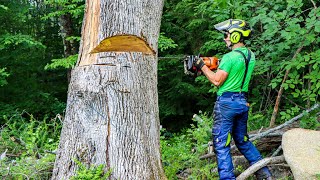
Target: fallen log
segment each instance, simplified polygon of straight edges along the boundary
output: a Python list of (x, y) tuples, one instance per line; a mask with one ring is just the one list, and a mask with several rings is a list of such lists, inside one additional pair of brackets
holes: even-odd
[(314, 106), (309, 109), (308, 109), (304, 112), (296, 116), (288, 121), (287, 121), (284, 123), (274, 128), (272, 128), (264, 132), (263, 132), (256, 136), (251, 139), (251, 141), (253, 141), (261, 138), (266, 136), (267, 134), (271, 134), (270, 133), (280, 129), (289, 125), (293, 123), (305, 115), (314, 110), (318, 108), (319, 106), (319, 104), (315, 104)]
[(251, 166), (242, 173), (235, 179), (240, 180), (244, 180), (257, 171), (263, 167), (269, 164), (272, 164), (281, 163), (285, 161), (285, 159), (283, 155), (281, 156), (271, 157), (265, 158), (259, 161)]

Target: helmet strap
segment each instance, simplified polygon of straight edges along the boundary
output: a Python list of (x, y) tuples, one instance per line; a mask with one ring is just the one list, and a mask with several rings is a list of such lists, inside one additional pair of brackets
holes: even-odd
[(230, 50), (232, 50), (232, 48), (234, 44), (231, 43), (231, 44), (226, 47)]

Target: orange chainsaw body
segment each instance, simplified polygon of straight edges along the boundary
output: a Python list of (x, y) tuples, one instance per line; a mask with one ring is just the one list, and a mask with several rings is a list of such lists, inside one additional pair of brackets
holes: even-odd
[(211, 70), (216, 70), (218, 68), (219, 62), (217, 57), (200, 57), (208, 68)]

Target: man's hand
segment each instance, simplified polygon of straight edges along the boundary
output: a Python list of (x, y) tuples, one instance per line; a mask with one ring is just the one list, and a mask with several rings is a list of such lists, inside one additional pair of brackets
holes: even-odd
[(194, 65), (198, 70), (202, 70), (201, 69), (205, 64), (201, 58), (199, 57), (195, 57)]

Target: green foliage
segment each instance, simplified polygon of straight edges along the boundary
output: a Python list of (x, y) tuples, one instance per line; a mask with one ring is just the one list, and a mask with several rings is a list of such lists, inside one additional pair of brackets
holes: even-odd
[(287, 111), (282, 111), (279, 113), (281, 116), (281, 120), (288, 120), (294, 117), (294, 115), (300, 112), (300, 108), (296, 106), (294, 107), (293, 107), (289, 109), (285, 110)]
[(65, 39), (68, 41), (80, 41), (81, 39), (81, 37), (77, 36), (70, 36)]
[(30, 48), (45, 49), (45, 47), (42, 43), (35, 40), (35, 39), (28, 35), (16, 34), (17, 35), (6, 34), (1, 36), (0, 37), (0, 51), (11, 47), (16, 47), (21, 44), (23, 44), (24, 48)]
[(8, 7), (4, 6), (5, 5), (0, 5), (0, 9), (7, 10), (8, 10)]
[(21, 113), (17, 113), (10, 117), (4, 115), (3, 119), (5, 120), (2, 127), (1, 134), (1, 140), (0, 151), (4, 151), (6, 149), (13, 154), (20, 154), (19, 156), (32, 156), (34, 157), (39, 156), (47, 151), (54, 151), (57, 147), (60, 134), (61, 126), (61, 118), (59, 115), (52, 119), (45, 118), (41, 121), (34, 118), (33, 115), (29, 114), (26, 111)]
[(109, 169), (106, 173), (105, 170), (105, 165), (91, 166), (89, 168), (87, 167), (82, 163), (76, 160), (75, 161), (76, 163), (79, 167), (77, 171), (75, 176), (71, 177), (71, 180), (104, 180), (110, 177), (112, 171), (110, 170)]
[[(44, 3), (57, 8), (57, 10), (49, 13), (45, 16), (44, 15), (43, 19), (48, 19), (54, 17), (60, 17), (61, 15), (70, 14), (75, 18), (80, 19), (82, 20), (83, 18), (84, 6), (85, 8), (84, 0), (45, 0)], [(79, 24), (81, 22), (80, 20)]]
[(318, 130), (319, 130), (320, 126), (320, 123), (317, 116), (309, 116), (311, 115), (307, 116), (301, 119), (300, 122), (300, 127), (307, 129)]
[[(224, 53), (228, 52), (222, 39), (222, 34), (215, 30), (213, 25), (230, 18), (238, 18), (248, 20), (254, 31), (252, 39), (245, 42), (256, 54), (257, 64), (252, 81), (249, 99), (251, 103), (249, 119), (249, 131), (268, 126), (277, 92), (280, 87), (284, 88), (283, 98), (279, 108), (277, 123), (281, 123), (295, 116), (315, 103), (319, 102), (320, 86), (319, 46), (320, 24), (320, 10), (315, 8), (310, 1), (294, 0), (269, 0), (265, 1), (231, 0), (172, 0), (165, 3), (159, 40), (159, 56), (172, 58), (160, 59), (158, 66), (158, 75), (159, 103), (161, 122), (167, 129), (161, 137), (161, 144), (164, 167), (169, 179), (177, 179), (176, 173), (187, 172), (189, 179), (216, 179), (218, 174), (213, 174), (212, 170), (216, 165), (209, 161), (200, 161), (199, 157), (206, 152), (206, 145), (211, 139), (211, 117), (201, 116), (202, 121), (190, 121), (193, 114), (199, 111), (212, 112), (217, 90), (204, 76), (189, 77), (184, 74), (182, 62), (185, 55), (219, 56), (220, 59)], [(49, 0), (41, 1), (32, 0), (28, 1), (2, 1), (0, 7), (0, 20), (2, 24), (0, 31), (0, 121), (1, 127), (0, 154), (8, 149), (7, 153), (18, 157), (9, 156), (0, 162), (0, 174), (8, 179), (50, 179), (54, 156), (45, 152), (57, 149), (61, 126), (59, 120), (48, 118), (64, 111), (67, 91), (67, 70), (73, 67), (77, 58), (77, 54), (64, 58), (63, 45), (59, 31), (59, 17), (71, 14), (74, 34), (66, 38), (67, 41), (79, 41), (81, 23), (83, 18), (84, 0)], [(102, 165), (95, 167), (88, 167), (78, 164), (80, 168), (74, 179), (90, 179), (108, 177), (109, 172), (105, 173)], [(300, 127), (319, 130), (319, 122), (314, 114), (301, 118)], [(282, 84), (284, 73), (289, 70), (288, 79)], [(34, 115), (19, 113), (24, 109)], [(300, 52), (293, 58), (299, 48)]]
[[(174, 179), (179, 171), (181, 171), (187, 168), (189, 163), (188, 160), (192, 158), (193, 154), (191, 153), (192, 145), (190, 141), (186, 135), (178, 135), (174, 134), (172, 138), (168, 139), (165, 138), (167, 137), (162, 136), (161, 139), (162, 160), (164, 169), (167, 177), (170, 179)], [(165, 133), (164, 131), (161, 132)]]
[(183, 69), (183, 64), (182, 62), (183, 58), (172, 58), (160, 59), (158, 66), (158, 72), (159, 106), (160, 110), (161, 124), (170, 131), (176, 131), (183, 128), (188, 126), (192, 123), (191, 118), (193, 114), (198, 112), (199, 108), (205, 111), (211, 111), (213, 105), (213, 101), (209, 101), (215, 97), (213, 93), (208, 92), (211, 87), (195, 82), (194, 77), (190, 77), (185, 75)]
[(0, 167), (0, 177), (10, 180), (34, 179), (40, 180), (45, 179), (50, 179), (52, 173), (54, 161), (55, 159), (55, 155), (51, 154), (46, 154), (40, 158), (31, 157), (21, 158), (22, 159), (18, 158), (16, 160), (8, 161), (4, 160), (0, 161), (1, 166)]
[[(312, 3), (308, 1), (283, 1), (279, 0), (273, 1), (212, 1), (198, 0), (194, 1), (185, 0), (181, 1), (166, 1), (164, 9), (161, 31), (174, 41), (179, 46), (173, 51), (165, 51), (171, 54), (196, 54), (199, 52), (203, 55), (207, 56), (214, 55), (219, 57), (228, 51), (222, 39), (222, 34), (215, 30), (213, 25), (230, 18), (238, 18), (247, 20), (252, 27), (254, 32), (252, 38), (246, 41), (247, 46), (256, 54), (257, 63), (251, 83), (250, 98), (249, 100), (256, 105), (251, 108), (256, 121), (261, 118), (262, 123), (257, 123), (269, 126), (266, 123), (272, 114), (273, 106), (278, 92), (276, 89), (283, 87), (284, 91), (281, 103), (279, 107), (280, 111), (285, 112), (293, 106), (299, 105), (302, 109), (310, 107), (314, 103), (319, 102), (320, 85), (319, 74), (319, 37), (320, 25), (319, 21), (320, 17), (320, 11), (318, 7), (316, 10)], [(208, 98), (208, 93), (215, 93), (216, 89), (203, 77), (198, 77), (193, 85), (196, 86), (193, 92), (196, 97), (206, 96), (202, 101), (214, 101), (215, 96)], [(295, 115), (297, 115), (298, 111), (294, 111), (280, 116), (278, 122), (282, 122)], [(282, 84), (284, 75), (287, 70), (289, 71), (288, 79)], [(198, 105), (193, 108), (206, 111), (203, 107)], [(164, 89), (173, 88), (169, 84)], [(172, 76), (167, 73), (165, 76), (169, 75), (178, 81), (175, 76)], [(196, 99), (198, 103), (202, 100)], [(159, 88), (160, 93), (163, 90)]]
[(259, 112), (253, 112), (253, 110), (256, 105), (257, 104), (254, 103), (250, 104), (250, 106), (248, 120), (248, 132), (259, 129), (262, 127), (268, 127), (269, 125), (269, 118), (264, 115), (263, 113)]
[(6, 77), (8, 77), (10, 74), (6, 72), (6, 68), (1, 68), (0, 71), (0, 87), (6, 85), (7, 84)]
[(51, 60), (51, 63), (46, 65), (44, 69), (47, 70), (51, 70), (61, 68), (72, 69), (75, 65), (78, 58), (78, 54), (74, 55), (73, 55), (66, 57), (68, 58), (55, 59)]
[(171, 38), (166, 37), (164, 33), (160, 33), (159, 39), (158, 42), (158, 47), (160, 51), (164, 51), (170, 48), (170, 49), (175, 48), (178, 46)]
[[(317, 62), (311, 60), (318, 55), (317, 51), (312, 52), (314, 48), (318, 46), (318, 43), (315, 38), (319, 34), (316, 30), (318, 26), (316, 19), (320, 17), (316, 15), (319, 10), (314, 10), (312, 5), (305, 2), (305, 4), (300, 1), (276, 1), (272, 6), (268, 6), (265, 8), (261, 8), (257, 11), (257, 15), (251, 19), (251, 23), (257, 27), (256, 35), (253, 44), (254, 45), (261, 48), (256, 50), (260, 62), (258, 62), (259, 74), (269, 74), (268, 76), (272, 78), (270, 84), (272, 89), (279, 87), (282, 81), (285, 70), (290, 70), (289, 77), (282, 85), (290, 98), (296, 98), (295, 102), (300, 104), (307, 100), (315, 102), (319, 93), (319, 88), (320, 86), (317, 74), (319, 71)], [(300, 47), (306, 50), (304, 50), (294, 58), (292, 57)], [(284, 120), (284, 115), (280, 117)], [(266, 81), (261, 83), (265, 85)], [(291, 93), (294, 97), (290, 96)], [(308, 12), (311, 8), (312, 10)]]
[[(56, 57), (62, 57), (63, 49), (62, 43), (58, 33), (58, 24), (53, 20), (41, 20), (41, 16), (47, 11), (52, 10), (39, 1), (6, 1), (1, 4), (9, 9), (6, 10), (0, 9), (0, 21), (4, 23), (0, 31), (0, 60), (2, 68), (6, 68), (6, 72), (1, 69), (1, 85), (5, 82), (7, 82), (6, 86), (0, 86), (0, 114), (4, 114), (8, 111), (8, 116), (17, 109), (24, 110), (24, 109), (38, 117), (44, 118), (48, 114), (54, 115), (58, 113), (62, 113), (65, 107), (66, 94), (67, 88), (67, 78), (66, 71), (44, 71), (43, 68), (51, 59), (56, 59)], [(1, 115), (0, 122), (4, 121)], [(6, 77), (8, 73), (10, 76)]]
[(57, 150), (61, 127), (61, 121), (60, 116), (51, 119), (47, 118), (40, 121), (36, 119), (31, 115), (25, 112), (21, 113), (17, 113), (10, 117), (4, 116), (5, 121), (1, 127), (0, 146), (0, 153), (6, 152), (7, 156), (3, 159), (0, 160), (0, 175), (9, 179), (49, 179), (51, 176), (55, 155), (48, 153)]
[(198, 158), (208, 152), (207, 151), (207, 145), (210, 140), (211, 142), (211, 132), (212, 118), (207, 116), (208, 115), (204, 114), (199, 117), (194, 119), (194, 124), (189, 128), (180, 133), (170, 135), (166, 130), (162, 130), (161, 143), (162, 161), (165, 172), (168, 179), (178, 179), (177, 174), (182, 174), (187, 172), (188, 179), (217, 179), (217, 173), (212, 173), (212, 171), (216, 166), (216, 164), (210, 161), (203, 161)]
[[(288, 86), (295, 91), (292, 94), (294, 98), (301, 98), (305, 101), (309, 100), (313, 102), (316, 102), (316, 100), (320, 92), (320, 78), (318, 75), (320, 72), (320, 63), (319, 65), (320, 51), (318, 50), (315, 51), (309, 54), (302, 56), (297, 57), (302, 60), (298, 61), (300, 62), (294, 62), (287, 66), (291, 66), (292, 70), (292, 72), (289, 77), (291, 78), (286, 81), (287, 90)], [(303, 81), (301, 81), (301, 79), (299, 71), (304, 70), (302, 69), (306, 69), (308, 70), (303, 72), (306, 74), (302, 77)], [(305, 82), (308, 84), (308, 88), (304, 88)]]

